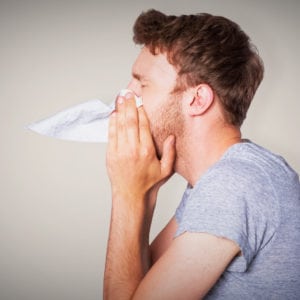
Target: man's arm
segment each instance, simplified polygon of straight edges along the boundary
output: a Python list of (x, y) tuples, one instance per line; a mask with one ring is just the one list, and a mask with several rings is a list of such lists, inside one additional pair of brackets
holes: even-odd
[(161, 161), (157, 159), (145, 113), (141, 107), (137, 112), (133, 98), (118, 106), (118, 111), (111, 119), (109, 133), (109, 139), (107, 165), (112, 187), (112, 213), (104, 281), (104, 299), (197, 299), (205, 295), (218, 279), (232, 259), (239, 251), (238, 246), (232, 241), (203, 233), (185, 233), (172, 240), (172, 234), (176, 228), (176, 223), (174, 219), (172, 221), (152, 245), (154, 264), (150, 269), (149, 233), (155, 204), (155, 197), (149, 197), (149, 192), (172, 173), (172, 167), (175, 154), (171, 138), (165, 142), (163, 153)]
[(117, 112), (110, 117), (109, 140), (107, 156), (107, 166), (112, 188), (112, 208), (110, 229), (104, 278), (104, 299), (130, 299), (150, 266), (149, 232), (156, 200), (156, 195), (159, 185), (172, 173), (175, 154), (173, 139), (171, 136), (165, 143), (162, 158), (159, 162), (157, 158), (147, 119), (143, 108), (136, 109), (134, 99), (126, 100), (122, 97), (118, 97)]
[(173, 238), (177, 229), (177, 225), (178, 225), (176, 221), (175, 216), (173, 216), (168, 223), (157, 236), (153, 241), (151, 244), (150, 248), (151, 254), (151, 263), (153, 264), (164, 254), (171, 244), (173, 240)]
[(233, 258), (238, 254), (240, 250), (237, 244), (230, 240), (203, 233), (192, 233), (186, 232), (175, 238), (167, 250), (152, 267), (140, 283), (134, 295), (133, 299), (141, 299), (145, 300), (150, 299), (160, 300), (167, 299), (199, 299), (204, 297), (217, 281)]

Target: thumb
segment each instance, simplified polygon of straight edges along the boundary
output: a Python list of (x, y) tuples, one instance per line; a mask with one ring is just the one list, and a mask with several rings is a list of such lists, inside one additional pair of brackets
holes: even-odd
[(160, 162), (161, 164), (161, 174), (163, 178), (167, 177), (168, 176), (173, 172), (173, 168), (175, 160), (176, 153), (175, 148), (175, 137), (172, 135), (171, 135), (164, 141), (162, 155)]

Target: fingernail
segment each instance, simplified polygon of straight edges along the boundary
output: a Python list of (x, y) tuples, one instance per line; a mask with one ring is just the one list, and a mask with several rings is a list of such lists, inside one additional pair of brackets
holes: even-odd
[(118, 104), (122, 104), (123, 102), (123, 97), (119, 96), (117, 100)]
[(172, 140), (170, 142), (172, 146), (173, 145), (175, 144), (175, 136), (173, 135), (172, 134), (170, 139)]
[(130, 92), (128, 93), (126, 93), (125, 98), (128, 100), (133, 98), (133, 94)]

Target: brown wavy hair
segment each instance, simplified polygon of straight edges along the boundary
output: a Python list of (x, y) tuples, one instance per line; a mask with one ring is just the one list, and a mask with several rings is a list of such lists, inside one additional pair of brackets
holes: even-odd
[(264, 70), (263, 63), (250, 39), (236, 23), (224, 17), (203, 13), (193, 15), (169, 16), (155, 10), (149, 10), (138, 17), (133, 27), (134, 35), (133, 39), (135, 43), (145, 46), (150, 50), (152, 54), (165, 53), (169, 61), (178, 70), (177, 91), (182, 91), (188, 87), (192, 87), (202, 83), (208, 83), (220, 99), (227, 122), (235, 126), (241, 126), (246, 116), (248, 108), (263, 77)]

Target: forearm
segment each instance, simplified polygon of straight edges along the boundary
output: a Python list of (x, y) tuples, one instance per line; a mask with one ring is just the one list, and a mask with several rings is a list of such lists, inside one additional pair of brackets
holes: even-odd
[(163, 145), (163, 152), (160, 160), (158, 159), (148, 120), (143, 107), (136, 108), (135, 101), (131, 95), (126, 95), (126, 99), (119, 97), (117, 101), (117, 110), (110, 116), (109, 135), (109, 141), (107, 155), (107, 166), (112, 188), (112, 209), (110, 229), (104, 278), (104, 300), (131, 299), (142, 280), (150, 267), (149, 233), (155, 204), (156, 196), (159, 187), (173, 172), (173, 166), (175, 158), (175, 141), (173, 136), (168, 137)]
[(141, 198), (128, 201), (124, 197), (114, 196), (111, 216), (111, 220), (104, 279), (104, 300), (125, 299), (131, 299), (137, 287), (150, 267), (151, 261), (149, 242), (149, 234), (154, 208), (154, 201), (150, 201), (149, 197), (145, 197), (141, 196)]

